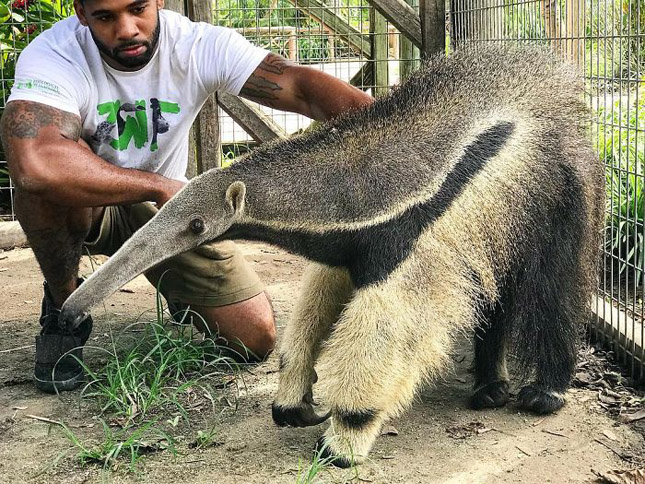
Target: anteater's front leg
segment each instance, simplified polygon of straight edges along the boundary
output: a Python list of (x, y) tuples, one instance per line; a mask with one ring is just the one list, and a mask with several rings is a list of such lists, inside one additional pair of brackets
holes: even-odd
[(331, 325), (336, 322), (345, 304), (350, 300), (354, 287), (346, 270), (317, 264), (312, 264), (305, 273), (302, 292), (293, 315), (286, 329), (280, 345), (280, 382), (279, 389), (273, 404), (272, 413), (275, 423), (281, 426), (289, 425), (298, 427), (316, 425), (327, 419), (328, 415), (317, 416), (313, 408), (312, 384), (317, 380), (314, 366), (323, 340), (328, 336)]
[(334, 458), (333, 464), (342, 467), (361, 462), (367, 455), (380, 431), (384, 421), (399, 414), (412, 400), (418, 385), (427, 378), (442, 373), (451, 344), (449, 333), (451, 325), (432, 317), (437, 313), (427, 303), (428, 295), (405, 292), (385, 282), (379, 286), (357, 290), (335, 325), (318, 363), (321, 391), (331, 410), (331, 424), (317, 445), (323, 456)]

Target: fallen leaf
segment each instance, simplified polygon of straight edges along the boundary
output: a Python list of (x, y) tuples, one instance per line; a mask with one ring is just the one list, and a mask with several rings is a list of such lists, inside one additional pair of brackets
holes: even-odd
[(469, 437), (473, 435), (477, 435), (479, 431), (486, 428), (482, 422), (473, 421), (465, 425), (454, 426), (446, 428), (446, 432), (450, 435), (449, 436), (455, 439), (464, 439)]
[(135, 293), (135, 291), (131, 289), (127, 288), (122, 288), (118, 291), (120, 292), (127, 293)]
[(606, 483), (615, 484), (645, 484), (645, 468), (636, 469), (625, 471), (614, 470), (602, 473), (592, 470), (592, 472)]
[(645, 408), (634, 413), (628, 414), (623, 414), (620, 418), (623, 423), (631, 423), (642, 419), (645, 418)]
[(15, 406), (14, 405), (13, 410), (25, 410), (29, 407), (25, 406)]
[(397, 429), (392, 426), (387, 426), (389, 427), (384, 428), (382, 432), (381, 431), (381, 435), (390, 435), (395, 436), (399, 435), (399, 433)]
[(617, 441), (618, 439), (616, 435), (612, 432), (609, 430), (605, 430), (604, 432), (603, 430), (603, 435), (604, 435), (609, 439), (613, 441)]
[(384, 455), (380, 457), (382, 458), (380, 459), (387, 459), (385, 460), (393, 459), (396, 457), (393, 455)]

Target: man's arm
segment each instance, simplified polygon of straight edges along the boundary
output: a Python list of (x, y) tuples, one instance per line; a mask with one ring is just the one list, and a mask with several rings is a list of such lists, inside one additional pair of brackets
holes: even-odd
[(268, 106), (282, 110), (296, 112), (317, 120), (327, 120), (345, 111), (369, 105), (373, 102), (373, 98), (364, 92), (324, 72), (295, 64), (271, 52), (266, 57), (254, 71), (242, 88), (240, 94), (244, 97)]
[(0, 132), (12, 180), (19, 189), (42, 197), (60, 205), (75, 206), (99, 206), (152, 201), (163, 204), (180, 189), (183, 183), (148, 172), (117, 167), (103, 160), (78, 142), (81, 132), (81, 121), (78, 116), (40, 103), (28, 101), (12, 101), (7, 104), (0, 125)]

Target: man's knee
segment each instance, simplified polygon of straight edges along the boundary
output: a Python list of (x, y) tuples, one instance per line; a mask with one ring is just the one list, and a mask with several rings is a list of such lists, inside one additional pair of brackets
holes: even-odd
[(272, 310), (270, 314), (261, 319), (256, 322), (256, 332), (257, 336), (256, 349), (255, 353), (259, 359), (264, 360), (272, 351), (275, 347), (277, 335), (274, 316)]
[(224, 306), (215, 307), (201, 306), (193, 306), (193, 309), (202, 315), (208, 327), (198, 329), (218, 335), (228, 342), (230, 346), (244, 354), (247, 350), (259, 360), (265, 359), (275, 347), (276, 337), (276, 330), (273, 309), (267, 295), (263, 292), (247, 300)]

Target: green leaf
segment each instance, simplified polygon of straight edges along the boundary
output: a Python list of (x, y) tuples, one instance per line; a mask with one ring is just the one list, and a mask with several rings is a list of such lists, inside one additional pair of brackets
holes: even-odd
[(11, 12), (7, 4), (0, 2), (0, 22), (4, 23), (5, 22), (10, 18), (11, 18)]

